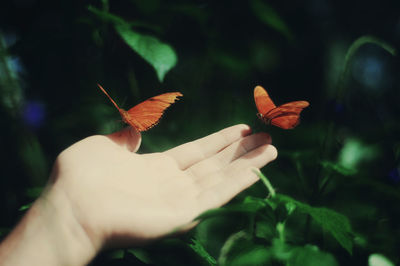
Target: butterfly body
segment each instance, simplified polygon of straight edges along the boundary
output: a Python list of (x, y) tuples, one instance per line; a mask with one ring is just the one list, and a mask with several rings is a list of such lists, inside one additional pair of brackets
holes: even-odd
[(254, 97), (257, 109), (258, 109), (258, 116), (265, 124), (270, 125), (270, 124), (279, 127), (283, 129), (292, 129), (298, 125), (300, 121), (300, 112), (310, 104), (306, 101), (295, 101), (283, 104), (277, 107), (272, 100), (265, 89), (261, 86), (257, 86), (254, 90)]
[(119, 107), (115, 102), (108, 94), (103, 87), (98, 84), (99, 87), (106, 95), (118, 110), (124, 122), (130, 125), (134, 128), (139, 132), (148, 130), (157, 124), (163, 115), (164, 111), (174, 102), (180, 98), (177, 97), (184, 96), (179, 92), (174, 92), (166, 93), (147, 99), (147, 100), (136, 105), (127, 111)]

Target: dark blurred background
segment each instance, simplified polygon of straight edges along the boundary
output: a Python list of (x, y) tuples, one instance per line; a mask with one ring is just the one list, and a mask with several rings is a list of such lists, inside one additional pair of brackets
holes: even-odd
[[(392, 53), (400, 47), (400, 6), (398, 1), (344, 1), (322, 0), (290, 1), (163, 1), (157, 0), (63, 1), (11, 0), (2, 3), (0, 9), (0, 166), (0, 231), (4, 236), (24, 212), (18, 209), (33, 201), (45, 183), (57, 154), (75, 142), (90, 135), (110, 133), (124, 127), (119, 114), (95, 84), (101, 83), (122, 108), (127, 109), (149, 97), (169, 91), (181, 91), (185, 97), (168, 110), (158, 126), (143, 134), (141, 153), (161, 151), (237, 123), (247, 123), (256, 129), (269, 132), (280, 154), (278, 160), (264, 170), (277, 190), (317, 206), (328, 206), (348, 216), (359, 236), (358, 251), (353, 259), (338, 252), (337, 257), (345, 256), (341, 262), (354, 260), (365, 266), (365, 257), (372, 252), (383, 253), (395, 262), (400, 249), (399, 210), (399, 164), (400, 146), (398, 117), (400, 113), (399, 60)], [(129, 22), (137, 32), (155, 37), (173, 48), (178, 58), (177, 63), (160, 82), (154, 69), (124, 41), (108, 20), (89, 10), (88, 6), (118, 16)], [(287, 131), (263, 125), (257, 118), (252, 92), (256, 85), (264, 85), (277, 105), (294, 100), (308, 100), (311, 105), (302, 114), (302, 122), (296, 129)], [(266, 191), (257, 186), (248, 192), (260, 196)], [(346, 54), (352, 45), (357, 48), (346, 61)], [(317, 192), (313, 188), (316, 182), (324, 188)], [(353, 43), (362, 36), (361, 46)]]

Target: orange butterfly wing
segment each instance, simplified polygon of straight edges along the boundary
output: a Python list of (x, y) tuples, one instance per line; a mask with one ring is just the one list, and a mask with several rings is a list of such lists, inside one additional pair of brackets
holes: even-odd
[[(306, 101), (297, 101), (286, 103), (277, 107), (276, 108), (265, 89), (264, 90), (261, 86), (257, 86), (254, 91), (254, 95), (257, 108), (258, 109), (260, 118), (267, 124), (271, 124), (275, 126), (279, 127), (283, 129), (291, 129), (295, 127), (299, 124), (300, 120), (300, 112), (310, 104)], [(272, 104), (274, 107), (271, 108)]]
[(145, 131), (149, 129), (157, 124), (161, 118), (165, 110), (173, 103), (177, 100), (179, 96), (184, 96), (179, 92), (172, 92), (163, 94), (150, 98), (126, 111), (124, 117), (124, 121), (131, 125), (139, 131)]
[(138, 132), (145, 131), (156, 125), (158, 123), (164, 112), (169, 106), (177, 100), (179, 96), (184, 96), (179, 92), (174, 92), (162, 94), (148, 99), (145, 101), (133, 107), (127, 111), (119, 107), (115, 102), (108, 94), (101, 85), (98, 84), (99, 87), (106, 95), (118, 110), (120, 113), (124, 121), (125, 122), (135, 128)]
[(264, 88), (260, 86), (256, 86), (254, 90), (254, 97), (256, 106), (258, 110), (259, 114), (264, 115), (276, 107), (272, 100), (269, 96), (267, 92)]

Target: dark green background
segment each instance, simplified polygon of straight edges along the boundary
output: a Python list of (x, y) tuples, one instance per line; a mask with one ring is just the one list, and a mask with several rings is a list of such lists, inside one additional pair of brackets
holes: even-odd
[[(363, 44), (350, 60), (341, 84), (339, 80), (344, 68), (346, 51), (358, 37), (369, 35), (398, 50), (400, 41), (400, 9), (398, 1), (344, 1), (322, 0), (294, 1), (109, 1), (109, 12), (135, 24), (134, 29), (141, 33), (154, 36), (173, 47), (177, 54), (178, 62), (161, 83), (152, 67), (130, 48), (117, 33), (111, 24), (88, 10), (89, 5), (103, 9), (102, 1), (54, 1), (15, 0), (3, 2), (0, 7), (0, 117), (1, 121), (0, 146), (0, 228), (4, 235), (23, 213), (17, 210), (32, 201), (46, 181), (55, 157), (72, 143), (90, 135), (111, 133), (123, 126), (117, 111), (95, 85), (101, 83), (121, 107), (128, 108), (149, 97), (169, 91), (181, 91), (185, 97), (168, 110), (158, 126), (143, 134), (141, 153), (161, 151), (237, 123), (247, 123), (259, 131), (269, 131), (280, 154), (277, 160), (263, 170), (277, 190), (314, 205), (329, 207), (349, 216), (354, 231), (366, 241), (355, 245), (354, 255), (350, 256), (339, 248), (325, 247), (319, 240), (300, 238), (301, 243), (311, 243), (330, 250), (342, 265), (366, 265), (369, 253), (383, 253), (394, 262), (399, 262), (399, 167), (400, 146), (398, 117), (400, 113), (399, 60), (377, 44)], [(257, 119), (252, 92), (256, 85), (263, 85), (277, 104), (295, 100), (308, 100), (311, 105), (302, 114), (302, 122), (296, 129), (287, 131), (262, 125)], [(325, 175), (320, 163), (324, 159), (335, 163), (348, 140), (357, 140), (365, 149), (358, 147), (353, 153), (364, 155), (368, 152), (374, 154), (357, 164), (356, 174), (346, 176), (335, 170), (327, 187), (321, 192), (316, 192), (315, 185)], [(267, 193), (260, 183), (247, 192), (261, 197)], [(25, 118), (36, 109), (41, 117), (33, 121)], [(305, 184), (299, 182), (299, 167), (303, 169)], [(260, 9), (259, 2), (270, 11)], [(241, 227), (232, 220), (232, 227)]]

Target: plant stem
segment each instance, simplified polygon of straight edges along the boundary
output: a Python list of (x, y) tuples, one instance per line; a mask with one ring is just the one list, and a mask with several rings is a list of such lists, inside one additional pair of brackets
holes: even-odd
[(254, 170), (254, 171), (259, 177), (267, 188), (272, 198), (276, 196), (276, 193), (270, 182), (267, 178), (267, 177), (263, 175), (260, 171)]
[(285, 223), (283, 222), (278, 222), (276, 226), (276, 231), (277, 229), (279, 235), (279, 239), (283, 244), (285, 241), (285, 236), (284, 232), (285, 228)]

